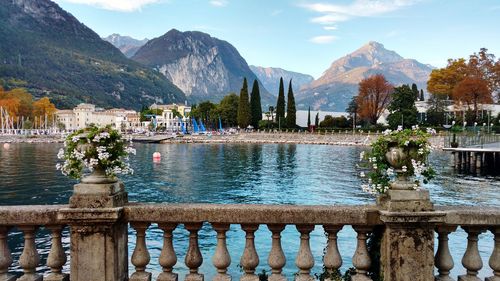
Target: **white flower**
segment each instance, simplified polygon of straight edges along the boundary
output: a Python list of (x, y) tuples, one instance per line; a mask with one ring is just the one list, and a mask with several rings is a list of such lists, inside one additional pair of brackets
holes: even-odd
[(392, 131), (389, 129), (385, 129), (387, 130), (383, 131), (383, 135), (385, 136), (390, 135)]
[(363, 172), (361, 172), (360, 175), (360, 177), (364, 178), (365, 177), (365, 173)]
[(426, 131), (428, 134), (435, 135), (437, 134), (436, 130), (432, 128), (427, 128)]
[(407, 146), (409, 145), (409, 141), (407, 141), (409, 140), (405, 141), (404, 145)]
[(129, 154), (137, 155), (136, 154), (136, 149), (130, 146), (126, 148), (125, 151)]
[(73, 136), (71, 140), (72, 140), (72, 142), (76, 143), (77, 142), (81, 139), (80, 138), (79, 136)]
[(403, 130), (403, 126), (402, 125), (398, 125), (397, 131), (402, 131)]
[(402, 166), (402, 172), (407, 172), (407, 166)]
[(94, 158), (90, 158), (89, 161), (89, 168), (93, 168), (99, 164), (99, 160)]
[(390, 168), (389, 167), (386, 171), (387, 175), (389, 176), (393, 176), (394, 174), (394, 169)]
[(61, 148), (58, 153), (57, 156), (58, 159), (63, 159), (64, 157), (64, 150), (65, 149)]
[(59, 170), (61, 170), (62, 166), (60, 163), (57, 163), (56, 165), (56, 169)]
[(360, 154), (360, 160), (363, 160), (365, 155), (365, 153), (363, 150)]

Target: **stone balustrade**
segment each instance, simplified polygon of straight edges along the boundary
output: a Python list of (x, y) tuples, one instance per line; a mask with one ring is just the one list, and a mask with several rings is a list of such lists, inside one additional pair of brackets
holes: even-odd
[[(293, 276), (285, 276), (282, 271), (288, 257), (284, 255), (281, 234), (286, 225), (294, 225), (300, 235), (295, 263), (297, 270), (296, 280), (314, 280), (311, 270), (315, 263), (310, 246), (310, 234), (315, 226), (321, 226), (328, 237), (323, 263), (327, 272), (334, 272), (342, 266), (342, 260), (337, 242), (337, 234), (348, 224), (357, 232), (357, 241), (352, 263), (356, 270), (353, 280), (372, 280), (366, 275), (371, 263), (366, 246), (367, 235), (376, 225), (396, 230), (400, 227), (410, 227), (419, 237), (412, 237), (415, 251), (421, 251), (420, 247), (432, 246), (430, 253), (436, 257), (423, 260), (438, 270), (434, 280), (480, 280), (477, 272), (484, 267), (478, 251), (478, 235), (489, 230), (493, 235), (495, 241), (487, 241), (493, 250), (488, 263), (491, 273), (486, 281), (498, 281), (500, 277), (500, 210), (496, 208), (470, 207), (436, 207), (435, 211), (409, 213), (384, 211), (375, 206), (313, 206), (257, 205), (183, 204), (125, 204), (121, 209), (122, 221), (129, 224), (129, 229), (136, 233), (131, 257), (124, 257), (131, 262), (132, 274), (128, 278), (128, 266), (108, 265), (116, 270), (125, 270), (123, 278), (112, 278), (105, 272), (101, 272), (102, 280), (151, 280), (152, 276), (145, 268), (149, 265), (158, 265), (163, 269), (156, 280), (204, 280), (205, 275), (199, 270), (205, 259), (200, 252), (198, 233), (203, 224), (210, 224), (213, 230), (213, 241), (217, 243), (211, 261), (216, 271), (213, 280), (228, 281), (237, 277), (228, 275), (228, 268), (232, 262), (225, 237), (230, 225), (239, 225), (245, 233), (245, 246), (239, 262), (242, 269), (240, 280), (260, 280), (255, 269), (260, 263), (267, 263), (271, 273), (268, 279), (274, 281), (290, 280)], [(63, 274), (63, 268), (69, 258), (62, 245), (61, 234), (68, 222), (65, 215), (68, 211), (68, 206), (64, 205), (38, 206), (0, 206), (0, 280), (69, 280), (69, 271)], [(467, 248), (461, 261), (466, 272), (457, 277), (449, 276), (454, 264), (448, 244), (448, 235), (459, 227), (467, 232)], [(174, 230), (182, 224), (189, 233), (187, 250), (183, 261), (189, 270), (186, 276), (180, 276), (174, 268), (179, 260), (174, 249)], [(24, 241), (23, 251), (17, 263), (23, 272), (9, 272), (13, 259), (8, 245), (9, 233), (22, 232)], [(163, 245), (158, 259), (151, 260), (146, 239), (147, 231), (154, 224), (163, 231)], [(34, 236), (42, 228), (48, 229), (51, 237), (51, 247), (41, 272), (40, 257), (36, 248)], [(95, 255), (71, 257), (71, 271), (76, 267), (87, 268), (87, 264), (95, 261)], [(99, 224), (100, 228), (108, 222), (88, 213), (82, 213), (82, 224), (92, 228)], [(389, 272), (385, 271), (384, 280), (431, 280), (414, 277), (403, 279), (397, 274), (411, 274), (411, 272), (397, 272), (396, 266), (391, 266)], [(396, 252), (397, 262), (409, 263), (414, 269), (427, 267), (418, 260), (411, 259), (403, 252)], [(255, 245), (264, 239), (270, 239), (271, 249), (267, 257), (260, 257)], [(432, 245), (433, 237), (426, 237), (418, 231), (428, 228), (434, 229), (438, 237), (437, 249)], [(254, 237), (258, 227), (266, 227), (271, 233), (270, 237)], [(98, 254), (107, 247), (100, 243), (88, 252)], [(381, 249), (395, 252), (394, 245), (386, 244), (389, 249)], [(80, 272), (78, 280), (95, 280), (85, 278)], [(84, 252), (90, 249), (80, 248), (71, 250)], [(71, 241), (71, 247), (78, 247), (77, 241)], [(85, 232), (79, 231), (80, 238), (85, 239)], [(422, 239), (432, 240), (419, 245)], [(130, 251), (125, 248), (125, 256)], [(110, 276), (120, 276), (118, 272)]]

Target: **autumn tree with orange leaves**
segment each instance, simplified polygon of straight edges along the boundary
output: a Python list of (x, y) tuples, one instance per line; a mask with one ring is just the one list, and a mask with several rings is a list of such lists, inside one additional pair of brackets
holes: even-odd
[(454, 100), (466, 104), (469, 110), (472, 103), (476, 118), (477, 119), (479, 115), (478, 112), (478, 104), (483, 103), (493, 103), (492, 95), (488, 86), (488, 82), (481, 78), (471, 76), (465, 78), (456, 85), (453, 90), (452, 96)]
[(14, 118), (16, 120), (32, 120), (35, 118), (33, 117), (42, 118), (49, 121), (54, 119), (56, 111), (55, 105), (50, 102), (49, 98), (45, 97), (33, 102), (33, 98), (31, 94), (24, 89), (18, 88), (7, 91), (0, 87), (0, 107), (7, 112), (10, 118)]
[(376, 124), (377, 120), (388, 106), (391, 100), (391, 94), (394, 88), (393, 85), (388, 82), (382, 74), (377, 74), (362, 80), (359, 84), (359, 91), (356, 100), (358, 107), (358, 114), (360, 118), (372, 124)]

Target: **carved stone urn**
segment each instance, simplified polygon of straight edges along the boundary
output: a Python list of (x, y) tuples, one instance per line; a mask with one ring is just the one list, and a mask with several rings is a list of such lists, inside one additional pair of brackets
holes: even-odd
[(404, 165), (409, 165), (411, 157), (413, 157), (417, 155), (418, 148), (413, 146), (404, 147), (400, 147), (395, 144), (393, 144), (385, 155), (387, 160), (396, 173), (396, 180), (390, 183), (390, 189), (384, 194), (380, 195), (377, 199), (377, 204), (390, 211), (428, 211), (433, 210), (433, 205), (430, 200), (429, 192), (420, 188), (416, 190), (414, 187), (416, 183), (411, 181), (407, 173), (403, 169)]

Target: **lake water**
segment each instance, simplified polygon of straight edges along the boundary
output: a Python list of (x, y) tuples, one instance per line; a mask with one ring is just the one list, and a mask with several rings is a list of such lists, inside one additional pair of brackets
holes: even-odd
[[(162, 203), (222, 203), (321, 205), (354, 205), (375, 203), (373, 197), (360, 191), (361, 180), (356, 170), (359, 154), (365, 148), (321, 145), (269, 144), (136, 144), (137, 155), (130, 160), (136, 175), (122, 177), (131, 201)], [(0, 148), (0, 205), (37, 204), (66, 204), (71, 195), (72, 187), (76, 182), (68, 179), (55, 170), (56, 154), (62, 144), (11, 144), (9, 149)], [(430, 160), (439, 173), (437, 179), (425, 187), (430, 190), (432, 200), (438, 205), (461, 205), (500, 206), (500, 182), (498, 178), (480, 178), (456, 175), (451, 167), (452, 163), (451, 155), (440, 151), (433, 151)], [(284, 272), (290, 277), (297, 271), (294, 262), (300, 241), (299, 234), (293, 226), (288, 226), (283, 233), (283, 246), (287, 260)], [(216, 245), (215, 232), (206, 224), (200, 232), (200, 246), (205, 261), (201, 269), (208, 279), (216, 273), (210, 261)], [(232, 260), (229, 272), (235, 276), (241, 274), (241, 269), (237, 266), (244, 247), (244, 234), (238, 225), (233, 225), (228, 233), (228, 245)], [(339, 246), (344, 262), (342, 272), (350, 267), (356, 241), (354, 231), (347, 225), (339, 234)], [(152, 258), (148, 269), (156, 274), (161, 271), (157, 261), (162, 245), (162, 233), (155, 225), (148, 230), (147, 243)], [(450, 246), (455, 263), (452, 275), (463, 274), (464, 270), (459, 263), (466, 247), (466, 234), (460, 229), (450, 236)], [(270, 250), (271, 233), (262, 225), (256, 234), (256, 246), (261, 261), (257, 271), (267, 270), (267, 256)], [(187, 231), (179, 226), (174, 233), (174, 246), (178, 256), (178, 261), (175, 270), (182, 275), (187, 271), (183, 261), (187, 246)], [(311, 245), (316, 261), (313, 273), (321, 273), (321, 260), (326, 240), (321, 227), (317, 226), (311, 235)], [(480, 236), (479, 248), (486, 268), (493, 248), (493, 237), (489, 232)], [(22, 250), (22, 236), (18, 233), (11, 233), (9, 239), (15, 262)], [(45, 232), (38, 234), (37, 245), (43, 261), (48, 253), (50, 242)], [(154, 151), (162, 152), (161, 163), (153, 163), (151, 157)], [(132, 252), (135, 239), (132, 229), (128, 241)], [(481, 276), (490, 276), (492, 271), (483, 268)], [(16, 262), (13, 267), (19, 269)]]

